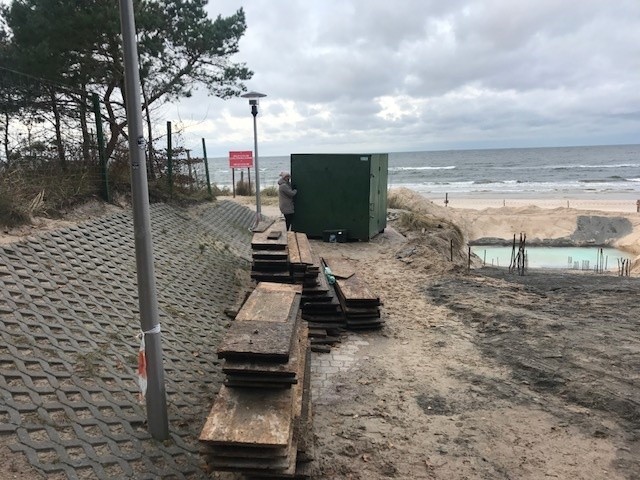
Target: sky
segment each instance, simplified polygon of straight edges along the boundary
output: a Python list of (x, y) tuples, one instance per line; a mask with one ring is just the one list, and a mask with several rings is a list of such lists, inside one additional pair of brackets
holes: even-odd
[[(243, 7), (248, 27), (234, 61), (244, 62), (254, 73), (246, 88), (268, 95), (260, 101), (257, 123), (259, 155), (288, 155), (292, 153), (363, 153), (485, 148), (535, 147), (640, 143), (640, 0), (209, 0), (209, 16), (228, 16)], [(184, 144), (198, 152), (205, 137), (209, 157), (226, 156), (229, 150), (253, 150), (253, 121), (247, 99), (239, 98), (223, 101), (200, 91), (193, 97), (164, 108), (162, 113), (180, 130)]]

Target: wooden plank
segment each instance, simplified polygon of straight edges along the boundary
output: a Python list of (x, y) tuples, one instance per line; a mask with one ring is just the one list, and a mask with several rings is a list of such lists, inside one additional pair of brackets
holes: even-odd
[(337, 289), (339, 293), (344, 299), (347, 306), (359, 306), (354, 303), (351, 305), (352, 302), (356, 302), (359, 304), (367, 303), (367, 306), (380, 305), (380, 299), (371, 291), (366, 283), (356, 274), (345, 279), (337, 279), (336, 282)]
[(289, 272), (274, 272), (256, 271), (251, 272), (251, 278), (258, 282), (269, 282), (290, 283), (292, 282), (292, 278)]
[(267, 378), (273, 378), (277, 376), (295, 378), (300, 358), (300, 339), (308, 335), (308, 328), (301, 322), (297, 322), (298, 326), (294, 341), (296, 347), (292, 349), (292, 353), (287, 363), (273, 363), (250, 361), (225, 360), (222, 366), (223, 373), (230, 375), (234, 375), (238, 378), (243, 375), (263, 375)]
[(311, 360), (311, 352), (309, 348), (307, 351), (307, 361), (303, 389), (302, 402), (302, 411), (294, 428), (294, 434), (297, 438), (298, 452), (298, 461), (303, 460), (309, 461), (313, 459), (313, 423), (312, 410), (311, 387), (311, 374), (310, 370)]
[(235, 360), (271, 361), (284, 363), (289, 360), (295, 322), (269, 322), (245, 320), (247, 321), (233, 321), (227, 333), (221, 342), (217, 352), (219, 358)]
[(323, 260), (330, 269), (332, 273), (336, 279), (340, 278), (345, 279), (352, 277), (356, 272), (355, 268), (353, 265), (353, 263), (346, 259), (339, 257), (323, 257)]
[(289, 256), (290, 262), (293, 264), (300, 264), (300, 254), (295, 232), (287, 232), (287, 237)]
[(303, 294), (302, 296), (301, 305), (303, 305), (302, 309), (304, 309), (304, 305), (308, 303), (324, 303), (331, 302), (333, 298), (325, 295), (316, 294), (316, 295)]
[(248, 470), (257, 471), (281, 471), (289, 469), (292, 461), (291, 455), (296, 453), (292, 451), (292, 445), (288, 450), (288, 455), (284, 457), (274, 458), (254, 458), (238, 456), (239, 457), (219, 456), (213, 456), (209, 458), (209, 462), (214, 469), (229, 471), (236, 471), (240, 472)]
[(314, 265), (314, 259), (310, 244), (307, 235), (303, 233), (296, 233), (296, 238), (300, 254), (300, 262), (309, 265)]
[(289, 447), (289, 441), (293, 424), (293, 397), (295, 390), (289, 389), (264, 392), (265, 391), (245, 389), (238, 391), (222, 385), (199, 437), (201, 441), (219, 445), (229, 445), (263, 447)]
[(298, 285), (284, 284), (276, 282), (261, 282), (255, 287), (258, 289), (268, 291), (289, 291), (297, 293), (302, 293), (302, 286)]
[(289, 361), (294, 335), (297, 331), (301, 295), (299, 286), (280, 286), (260, 283), (245, 302), (222, 340), (218, 349), (218, 357), (235, 360), (272, 361), (284, 363)]
[[(290, 391), (293, 395), (292, 400), (292, 411), (291, 428), (293, 431), (295, 422), (299, 422), (303, 411), (303, 398), (304, 388), (310, 379), (308, 373), (310, 370), (310, 357), (308, 351), (308, 340), (306, 332), (299, 338), (303, 360), (298, 364), (297, 378), (301, 381)], [(277, 470), (278, 469), (271, 470), (255, 462), (256, 468), (250, 468), (251, 462), (241, 467), (233, 467), (225, 466), (225, 470), (238, 471), (250, 475), (263, 476), (279, 478), (295, 478), (297, 453), (297, 439), (294, 437), (290, 444), (291, 452), (287, 457), (291, 462), (287, 469)], [(215, 460), (213, 464), (215, 468)]]
[(365, 315), (376, 316), (380, 317), (380, 310), (378, 306), (368, 307), (352, 307), (346, 306), (342, 308), (347, 316), (361, 316)]
[(257, 447), (247, 446), (234, 446), (212, 445), (207, 443), (203, 443), (204, 447), (202, 453), (206, 455), (221, 457), (253, 458), (257, 459), (261, 458), (270, 459), (286, 457), (290, 452), (290, 447), (280, 448)]
[(222, 367), (223, 372), (228, 375), (233, 375), (242, 374), (246, 372), (254, 372), (257, 374), (262, 374), (269, 377), (281, 376), (282, 377), (295, 377), (295, 371), (292, 364), (292, 360), (291, 356), (289, 362), (285, 363), (262, 362), (252, 361), (225, 360), (225, 362)]
[(247, 386), (251, 383), (260, 384), (261, 386), (264, 384), (268, 385), (272, 384), (275, 386), (282, 385), (288, 387), (297, 383), (298, 380), (293, 376), (274, 375), (264, 374), (256, 374), (252, 375), (248, 372), (242, 372), (238, 374), (230, 373), (226, 373), (226, 380), (230, 383), (238, 383), (243, 385), (241, 386)]
[(326, 345), (318, 345), (314, 344), (310, 347), (312, 352), (321, 353), (330, 353), (331, 351), (331, 347)]
[(309, 337), (324, 338), (326, 337), (326, 330), (323, 329), (319, 329), (310, 327), (309, 330)]
[(325, 293), (329, 291), (329, 286), (325, 275), (322, 273), (315, 278), (316, 282), (312, 285), (304, 285), (303, 292), (311, 294), (316, 293)]
[[(261, 250), (285, 250), (287, 247), (287, 235), (283, 235), (284, 231), (284, 226), (277, 224), (262, 232), (255, 232), (253, 235), (251, 245), (252, 249)], [(280, 232), (279, 238), (269, 238), (270, 235), (273, 236), (277, 234), (271, 232)]]
[(227, 386), (231, 388), (238, 389), (253, 389), (251, 390), (260, 389), (266, 391), (277, 389), (290, 389), (292, 385), (291, 383), (282, 383), (266, 381), (256, 382), (258, 381), (249, 381), (237, 380), (226, 378), (223, 383)]
[(288, 254), (286, 250), (252, 250), (252, 258), (255, 260), (260, 259), (264, 260), (269, 259), (288, 259)]
[(269, 273), (276, 273), (289, 275), (289, 265), (287, 260), (274, 261), (270, 260), (255, 260), (252, 264), (251, 271), (256, 274)]
[(236, 316), (236, 322), (241, 321), (283, 322), (287, 322), (290, 318), (292, 310), (298, 308), (301, 295), (298, 291), (282, 289), (276, 290), (271, 287), (265, 288), (256, 288), (250, 295)]
[(271, 226), (274, 222), (274, 220), (272, 219), (268, 219), (266, 220), (261, 220), (258, 224), (253, 230), (253, 232), (263, 232), (271, 227)]
[[(239, 466), (232, 466), (218, 467), (218, 469), (234, 472), (242, 473), (250, 478), (268, 478), (275, 479), (295, 478), (297, 454), (297, 446), (294, 440), (289, 448), (289, 454), (280, 460), (288, 465), (284, 468), (279, 467), (274, 469), (271, 464), (268, 469), (263, 467), (257, 462), (252, 462), (249, 460), (247, 464), (242, 464)], [(216, 469), (216, 464), (212, 462), (212, 466)], [(236, 459), (241, 462), (243, 459)]]
[(320, 302), (316, 303), (306, 303), (302, 309), (305, 314), (331, 314), (340, 315), (342, 312), (342, 308), (338, 302)]

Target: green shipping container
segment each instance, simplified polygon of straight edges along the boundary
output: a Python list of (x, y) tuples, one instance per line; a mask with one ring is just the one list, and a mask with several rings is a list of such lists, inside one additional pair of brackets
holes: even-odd
[(295, 198), (295, 212), (293, 220), (293, 230), (305, 233), (312, 238), (321, 238), (325, 232), (335, 230), (346, 231), (348, 239), (367, 241), (385, 229), (386, 225), (388, 165), (388, 154), (291, 154), (292, 185), (299, 191)]

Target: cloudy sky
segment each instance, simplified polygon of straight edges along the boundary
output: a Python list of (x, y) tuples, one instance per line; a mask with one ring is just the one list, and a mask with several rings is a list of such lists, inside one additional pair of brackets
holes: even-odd
[[(248, 26), (236, 60), (245, 62), (255, 74), (246, 87), (269, 95), (261, 101), (258, 123), (259, 155), (285, 155), (304, 152), (390, 152), (452, 149), (640, 143), (640, 0), (211, 0), (208, 8), (212, 16), (230, 14), (243, 6)], [(165, 110), (167, 119), (182, 127), (184, 143), (200, 152), (200, 137), (206, 138), (209, 156), (225, 156), (229, 150), (252, 150), (253, 126), (247, 99), (222, 101), (202, 94)]]

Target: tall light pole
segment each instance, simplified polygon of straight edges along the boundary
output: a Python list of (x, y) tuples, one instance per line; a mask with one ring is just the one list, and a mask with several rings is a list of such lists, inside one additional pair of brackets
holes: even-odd
[(141, 331), (142, 338), (145, 342), (147, 390), (146, 395), (147, 416), (149, 432), (157, 440), (169, 439), (168, 418), (164, 380), (164, 372), (154, 268), (150, 220), (146, 163), (144, 159), (145, 142), (143, 132), (139, 71), (133, 5), (131, 0), (119, 0), (120, 9), (125, 77), (125, 87), (129, 140), (129, 151), (131, 166), (132, 201)]
[(261, 220), (260, 182), (259, 169), (258, 147), (257, 138), (257, 123), (256, 118), (258, 114), (259, 99), (267, 96), (264, 94), (253, 91), (240, 96), (248, 99), (251, 107), (251, 112), (253, 116), (254, 142), (255, 170), (256, 198), (256, 215), (255, 228)]

